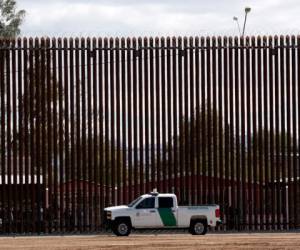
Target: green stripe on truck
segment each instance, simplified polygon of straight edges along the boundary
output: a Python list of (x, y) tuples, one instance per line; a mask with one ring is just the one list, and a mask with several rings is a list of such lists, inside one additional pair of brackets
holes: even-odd
[(176, 219), (173, 213), (171, 208), (158, 208), (158, 211), (161, 219), (165, 227), (166, 226), (176, 226)]

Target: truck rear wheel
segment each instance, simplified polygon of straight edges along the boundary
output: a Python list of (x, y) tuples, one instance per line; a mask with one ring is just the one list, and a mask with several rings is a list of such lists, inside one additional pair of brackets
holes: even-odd
[(128, 236), (131, 232), (131, 227), (130, 223), (124, 220), (117, 220), (112, 227), (112, 229), (113, 233), (117, 236)]
[(191, 222), (190, 228), (189, 230), (191, 234), (196, 235), (205, 235), (207, 232), (207, 223), (205, 221), (201, 220), (196, 220)]

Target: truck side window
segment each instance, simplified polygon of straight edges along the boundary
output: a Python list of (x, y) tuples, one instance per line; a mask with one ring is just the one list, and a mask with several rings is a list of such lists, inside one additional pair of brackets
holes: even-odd
[(159, 208), (172, 208), (173, 206), (173, 198), (171, 197), (159, 197)]
[(140, 202), (136, 207), (136, 209), (150, 209), (155, 207), (155, 197), (150, 197), (152, 198), (147, 198)]

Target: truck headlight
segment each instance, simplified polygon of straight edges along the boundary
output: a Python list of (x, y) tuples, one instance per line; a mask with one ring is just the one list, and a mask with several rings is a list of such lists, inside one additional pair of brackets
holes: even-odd
[(112, 212), (111, 211), (107, 211), (107, 219), (111, 219), (112, 215)]

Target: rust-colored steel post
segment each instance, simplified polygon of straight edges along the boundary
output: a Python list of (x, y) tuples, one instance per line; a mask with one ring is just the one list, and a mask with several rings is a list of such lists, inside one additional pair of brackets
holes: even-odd
[[(18, 49), (17, 54), (17, 58), (18, 64), (17, 68), (19, 72), (18, 72), (17, 76), (18, 86), (18, 92), (16, 96), (18, 99), (18, 104), (17, 111), (19, 116), (18, 120), (19, 142), (18, 162), (19, 168), (19, 173), (16, 173), (16, 175), (19, 175), (19, 183), (22, 187), (19, 191), (17, 183), (15, 181), (16, 188), (16, 192), (18, 192), (18, 198), (19, 208), (18, 212), (19, 220), (19, 226), (17, 223), (17, 232), (22, 234), (25, 230), (24, 225), (24, 207), (25, 189), (24, 191), (25, 184), (23, 179), (24, 173), (24, 160), (25, 156), (24, 151), (24, 101), (23, 97), (24, 91), (24, 84), (25, 82), (24, 75), (21, 74), (21, 72), (25, 72), (22, 61), (22, 55), (23, 51)], [(17, 48), (22, 48), (22, 39), (18, 37), (17, 44)], [(1, 67), (0, 70), (1, 72)]]
[(121, 55), (121, 80), (122, 98), (122, 150), (122, 164), (121, 162), (122, 170), (122, 203), (127, 205), (128, 201), (128, 184), (127, 163), (127, 135), (126, 131), (127, 125), (127, 119), (126, 98), (126, 49), (125, 51), (126, 42), (125, 38), (121, 38), (121, 50), (122, 48)]
[(167, 147), (167, 166), (168, 168), (167, 185), (168, 183), (166, 192), (174, 192), (174, 184), (175, 174), (173, 166), (174, 166), (173, 145), (172, 130), (172, 117), (177, 115), (174, 113), (174, 109), (172, 109), (172, 100), (175, 96), (172, 96), (172, 90), (174, 87), (174, 81), (172, 81), (171, 77), (172, 73), (171, 56), (171, 41), (170, 37), (167, 37), (166, 42), (167, 49), (166, 52), (166, 56), (167, 66), (166, 64), (167, 74), (166, 82), (167, 84), (167, 109), (166, 107), (167, 113), (167, 141), (166, 139)]
[[(270, 154), (269, 158), (270, 166), (270, 175), (271, 181), (266, 186), (270, 186), (271, 196), (271, 230), (275, 230), (276, 207), (275, 192), (275, 171), (274, 150), (274, 116), (274, 74), (273, 76), (274, 69), (273, 64), (274, 60), (274, 53), (275, 49), (273, 47), (273, 37), (269, 36), (268, 40), (269, 52), (268, 56), (269, 72), (269, 125), (269, 132)], [(266, 198), (267, 200), (267, 195)]]
[(155, 119), (156, 125), (156, 173), (156, 182), (158, 190), (158, 191), (162, 191), (161, 178), (161, 121), (160, 117), (161, 113), (161, 99), (160, 95), (161, 91), (160, 86), (161, 81), (160, 66), (161, 65), (160, 58), (161, 55), (159, 47), (160, 43), (159, 42), (159, 38), (156, 37), (155, 40), (155, 70), (155, 81), (156, 87), (155, 91), (156, 95), (155, 99), (156, 101), (156, 107), (155, 105), (156, 111), (156, 115)]
[(183, 42), (181, 37), (179, 37), (178, 40), (179, 55), (178, 56), (178, 101), (179, 121), (178, 119), (179, 125), (179, 151), (180, 181), (180, 190), (179, 188), (180, 202), (183, 203), (184, 201), (184, 150), (184, 140), (183, 136), (184, 130), (184, 124), (183, 103), (183, 73), (182, 69), (183, 65), (183, 52), (184, 54), (183, 46)]
[[(298, 55), (296, 48), (297, 44), (299, 44), (297, 38), (294, 36), (291, 37), (292, 55), (292, 65), (291, 63), (292, 71), (292, 125), (293, 128), (292, 133), (292, 139), (293, 137), (292, 144), (292, 163), (293, 169), (292, 176), (291, 180), (293, 189), (293, 204), (291, 203), (293, 207), (293, 228), (297, 229), (298, 225), (298, 220), (299, 216), (297, 210), (298, 202), (299, 198), (297, 194), (298, 194), (298, 190), (299, 188), (297, 184), (298, 178), (297, 180), (298, 175), (297, 155), (297, 139), (295, 135), (297, 134), (297, 93), (296, 89), (299, 84), (297, 85), (296, 77), (297, 77), (298, 72), (296, 67), (297, 65), (298, 59), (296, 58), (296, 54)], [(298, 115), (298, 124), (300, 120)], [(299, 101), (299, 96), (298, 98), (298, 103)], [(299, 111), (299, 107), (298, 105), (298, 109)], [(298, 164), (300, 164), (299, 160)], [(299, 86), (298, 89), (299, 91)]]
[(104, 158), (105, 156), (104, 165), (105, 172), (104, 183), (105, 188), (104, 197), (104, 207), (106, 207), (112, 205), (111, 202), (111, 198), (110, 194), (111, 184), (110, 179), (111, 181), (111, 173), (109, 168), (110, 164), (111, 157), (110, 156), (110, 151), (109, 146), (110, 148), (109, 139), (109, 60), (108, 39), (104, 37), (104, 42), (103, 46), (104, 52), (104, 63), (103, 61), (104, 67), (104, 132), (103, 136), (104, 144)]
[(235, 179), (235, 184), (234, 186), (236, 191), (235, 195), (237, 214), (237, 229), (240, 230), (241, 228), (241, 178), (240, 151), (240, 117), (242, 104), (241, 106), (240, 101), (240, 87), (241, 79), (239, 74), (240, 72), (240, 64), (239, 57), (241, 49), (239, 47), (239, 38), (235, 36), (234, 41), (234, 80), (235, 78), (234, 84), (234, 88), (235, 94), (234, 101), (235, 111), (234, 109), (235, 115), (235, 123), (234, 127), (235, 127), (234, 133), (235, 137), (235, 162), (236, 166), (235, 171), (236, 178)]
[[(297, 119), (298, 127), (298, 135), (300, 135), (300, 125), (299, 127), (300, 119), (300, 110), (299, 106), (300, 94), (300, 86), (299, 82), (300, 76), (300, 69), (299, 71), (300, 63), (300, 36), (298, 35), (296, 39), (297, 40), (296, 45), (297, 43), (297, 57), (296, 62), (297, 60), (296, 67), (297, 76), (298, 78), (297, 85), (296, 85), (298, 90), (297, 95), (298, 104), (297, 108), (298, 114), (297, 112), (298, 121)], [(298, 145), (297, 150), (295, 146), (295, 153), (294, 157), (296, 158), (296, 154), (298, 157), (297, 156), (298, 159), (296, 168), (297, 169), (293, 172), (297, 174), (293, 176), (295, 177), (294, 178), (298, 177), (300, 174), (300, 157), (299, 159), (300, 151), (300, 143), (298, 139)], [(298, 195), (297, 195), (299, 192), (299, 186), (298, 184), (297, 186), (295, 182), (295, 197), (296, 197), (295, 202), (295, 210), (299, 208), (299, 203), (300, 199)], [(295, 213), (296, 217), (295, 218), (297, 224), (297, 228), (299, 228), (299, 223), (300, 225), (299, 218), (300, 217), (297, 211)], [(297, 183), (300, 182), (300, 178), (299, 181), (297, 178)]]
[(190, 139), (191, 139), (188, 132), (190, 128), (189, 119), (189, 90), (188, 69), (188, 38), (184, 36), (183, 43), (183, 47), (184, 51), (183, 60), (184, 60), (183, 65), (183, 89), (184, 93), (183, 96), (184, 108), (183, 113), (184, 113), (183, 117), (184, 139), (184, 177), (183, 175), (184, 181), (184, 203), (189, 204), (190, 204), (189, 187), (190, 182), (189, 179), (190, 165), (190, 161), (189, 156), (191, 151), (190, 148)]
[(190, 151), (189, 167), (190, 177), (188, 182), (188, 186), (189, 194), (191, 197), (191, 204), (195, 204), (196, 201), (195, 196), (196, 198), (195, 189), (196, 185), (195, 162), (195, 112), (195, 99), (194, 95), (195, 92), (194, 87), (195, 89), (194, 62), (194, 51), (195, 53), (194, 44), (194, 38), (190, 36), (189, 41), (189, 45), (190, 49), (188, 50), (189, 54), (189, 59), (188, 57), (189, 65), (189, 70), (190, 98), (189, 105), (190, 109), (190, 117), (188, 120), (190, 124), (190, 139), (189, 143)]
[(30, 198), (31, 202), (30, 219), (31, 229), (30, 227), (31, 232), (35, 232), (36, 231), (36, 227), (35, 222), (36, 222), (35, 209), (35, 200), (36, 194), (34, 188), (34, 175), (35, 169), (34, 169), (36, 161), (35, 160), (36, 155), (35, 152), (35, 136), (36, 134), (32, 131), (36, 130), (36, 126), (34, 126), (34, 112), (35, 106), (34, 108), (35, 100), (34, 101), (35, 93), (35, 89), (34, 82), (35, 84), (34, 75), (34, 53), (33, 46), (34, 46), (32, 37), (29, 40), (29, 94), (30, 98), (29, 102), (30, 102), (29, 120), (30, 126), (29, 130), (30, 146), (30, 176), (29, 180), (31, 196)]
[(76, 92), (75, 96), (76, 114), (75, 113), (76, 121), (76, 168), (77, 177), (76, 194), (76, 226), (77, 230), (81, 232), (83, 231), (82, 224), (82, 174), (81, 170), (82, 164), (82, 151), (81, 124), (81, 89), (80, 66), (80, 52), (79, 48), (80, 44), (79, 38), (75, 38), (75, 72)]
[(208, 140), (207, 141), (207, 176), (208, 184), (207, 197), (207, 201), (210, 205), (212, 202), (212, 188), (213, 190), (212, 184), (213, 186), (212, 180), (213, 176), (212, 175), (212, 147), (211, 143), (209, 143), (210, 138), (212, 138), (212, 104), (211, 95), (212, 95), (211, 91), (212, 87), (211, 88), (212, 83), (211, 76), (211, 41), (210, 37), (206, 37), (206, 75), (207, 97), (206, 95), (207, 100), (207, 104), (206, 125), (206, 131)]
[(64, 139), (64, 155), (65, 163), (64, 176), (62, 176), (64, 189), (65, 192), (64, 199), (65, 204), (64, 209), (64, 231), (70, 231), (70, 188), (69, 186), (71, 178), (70, 177), (70, 168), (74, 167), (70, 165), (70, 148), (69, 150), (70, 144), (70, 134), (69, 127), (70, 123), (69, 106), (69, 91), (70, 87), (69, 86), (70, 73), (69, 69), (73, 66), (69, 64), (69, 48), (68, 39), (64, 37), (63, 42), (63, 62), (64, 66), (63, 93), (64, 94), (63, 99), (63, 104), (64, 115), (63, 119), (64, 125), (63, 129)]
[[(70, 99), (70, 110), (69, 114), (70, 124), (70, 180), (68, 186), (70, 183), (70, 199), (71, 203), (70, 214), (70, 231), (75, 231), (76, 213), (76, 171), (76, 156), (75, 131), (76, 127), (75, 112), (76, 102), (75, 95), (76, 83), (75, 74), (74, 67), (75, 69), (74, 52), (74, 39), (70, 37), (69, 44), (69, 50), (70, 50), (69, 54), (70, 76), (70, 93), (69, 91)], [(51, 183), (49, 180), (49, 194), (51, 194), (50, 189)]]
[(280, 185), (281, 185), (280, 177), (281, 173), (280, 166), (280, 110), (279, 106), (280, 102), (279, 97), (279, 86), (280, 82), (279, 75), (280, 75), (279, 68), (279, 53), (280, 53), (278, 45), (279, 45), (279, 40), (277, 36), (275, 36), (274, 39), (275, 54), (274, 65), (275, 63), (274, 72), (274, 81), (275, 79), (274, 88), (274, 94), (275, 112), (274, 110), (275, 116), (275, 128), (276, 126), (275, 133), (275, 155), (276, 177), (276, 208), (277, 214), (276, 218), (277, 226), (277, 230), (281, 229), (281, 214), (282, 208), (280, 200), (281, 200), (281, 189)]
[[(110, 203), (114, 205), (116, 205), (115, 195), (116, 193), (116, 166), (115, 162), (116, 158), (115, 151), (116, 153), (115, 144), (115, 75), (114, 60), (115, 60), (114, 56), (115, 52), (113, 48), (114, 48), (114, 39), (110, 37), (109, 42), (109, 78), (108, 89), (105, 91), (108, 91), (110, 102), (108, 102), (108, 111), (109, 109), (108, 116), (105, 118), (108, 120), (109, 124), (110, 125), (108, 129), (110, 131), (109, 133), (109, 137), (107, 133), (106, 140), (110, 142), (110, 175), (110, 185), (109, 195), (111, 196)], [(107, 164), (107, 168), (108, 166), (109, 164)]]
[[(1, 73), (0, 78), (0, 84), (1, 112), (1, 142), (0, 140), (1, 146), (1, 183), (4, 184), (5, 182), (5, 172), (6, 158), (6, 147), (5, 143), (6, 139), (5, 133), (6, 131), (5, 127), (6, 121), (5, 122), (6, 112), (5, 104), (6, 84), (6, 78), (5, 71), (6, 73), (5, 62), (5, 56), (6, 52), (4, 39), (1, 39), (0, 42), (1, 49), (0, 54), (0, 61), (1, 59), (0, 69)], [(4, 216), (4, 199), (5, 191), (3, 187), (1, 190), (0, 196), (1, 200), (1, 209)], [(1, 233), (5, 233), (4, 231), (4, 227), (1, 228)]]
[(269, 160), (270, 162), (269, 154), (270, 156), (269, 147), (269, 140), (270, 142), (269, 133), (270, 129), (268, 123), (269, 120), (270, 106), (268, 106), (268, 96), (269, 98), (268, 84), (270, 84), (268, 80), (268, 70), (270, 69), (270, 65), (268, 65), (268, 52), (267, 43), (268, 41), (266, 36), (263, 37), (262, 51), (263, 55), (263, 85), (263, 111), (264, 109), (263, 115), (263, 119), (264, 127), (261, 136), (263, 136), (263, 144), (264, 152), (263, 156), (264, 164), (264, 176), (263, 183), (259, 183), (263, 193), (261, 198), (263, 207), (262, 206), (264, 216), (263, 218), (265, 225), (265, 230), (270, 230), (269, 224), (270, 212), (270, 207), (271, 209), (269, 196), (270, 194), (269, 190), (270, 177), (269, 179), (270, 173), (270, 169)]
[(218, 138), (217, 131), (218, 128), (217, 123), (217, 51), (217, 46), (216, 48), (217, 42), (216, 37), (213, 37), (212, 40), (212, 112), (213, 110), (212, 115), (213, 143), (212, 166), (213, 170), (213, 188), (212, 201), (213, 203), (217, 203), (218, 199), (217, 191), (218, 193), (217, 186), (218, 168), (219, 166), (218, 157), (217, 150), (218, 152), (217, 145), (218, 147), (217, 136)]
[(256, 151), (258, 155), (257, 159), (259, 160), (257, 165), (258, 169), (255, 182), (255, 187), (256, 185), (257, 192), (255, 192), (256, 200), (256, 206), (254, 207), (256, 212), (255, 225), (256, 230), (260, 229), (264, 229), (263, 214), (264, 214), (262, 201), (263, 201), (263, 173), (264, 175), (263, 168), (264, 168), (263, 161), (263, 155), (265, 152), (263, 145), (263, 126), (262, 122), (263, 122), (262, 116), (263, 108), (263, 103), (262, 96), (263, 98), (262, 89), (262, 84), (264, 84), (262, 77), (262, 51), (261, 47), (262, 40), (260, 36), (257, 39), (257, 44), (258, 48), (257, 55), (257, 100), (258, 98), (257, 105), (258, 120), (257, 135), (257, 146), (258, 146)]
[(205, 58), (206, 51), (204, 47), (205, 45), (205, 38), (201, 36), (200, 40), (201, 54), (201, 80), (200, 78), (201, 86), (201, 136), (202, 140), (201, 141), (202, 147), (201, 154), (202, 158), (201, 165), (202, 174), (201, 181), (202, 185), (201, 188), (202, 192), (201, 199), (201, 203), (206, 204), (207, 202), (207, 166), (206, 161), (207, 157), (206, 150), (206, 140), (207, 136), (206, 125), (206, 98), (205, 93), (206, 95), (205, 80), (205, 71), (206, 67)]
[(47, 65), (46, 64), (46, 42), (44, 38), (42, 38), (41, 41), (41, 50), (40, 52), (41, 56), (40, 61), (41, 59), (41, 78), (40, 82), (41, 86), (41, 138), (41, 159), (42, 157), (41, 164), (41, 171), (42, 179), (41, 177), (42, 184), (40, 185), (41, 189), (41, 195), (40, 199), (42, 204), (40, 208), (41, 212), (40, 216), (41, 220), (41, 232), (46, 232), (45, 228), (46, 224), (45, 225), (46, 216), (45, 218), (46, 210), (46, 204), (47, 198), (46, 200), (47, 191), (46, 193), (47, 183), (47, 172), (46, 174), (47, 166), (47, 147), (46, 149), (47, 142), (47, 138), (46, 133), (47, 135), (46, 125), (47, 120), (46, 99), (46, 89), (47, 85), (46, 70)]
[(280, 138), (280, 151), (276, 153), (280, 153), (281, 167), (281, 181), (280, 181), (282, 192), (281, 190), (282, 196), (281, 204), (282, 208), (282, 223), (283, 229), (287, 229), (287, 209), (286, 203), (287, 199), (286, 190), (286, 157), (286, 131), (287, 133), (286, 119), (287, 117), (285, 108), (286, 104), (286, 96), (287, 92), (286, 88), (285, 75), (287, 73), (287, 69), (285, 67), (285, 60), (286, 62), (285, 53), (286, 49), (284, 47), (285, 45), (284, 36), (280, 36), (280, 79), (279, 77), (280, 83), (280, 117), (281, 121)]
[(134, 195), (132, 196), (136, 197), (140, 195), (138, 186), (139, 184), (139, 177), (138, 173), (139, 167), (138, 157), (139, 157), (138, 138), (138, 123), (137, 119), (138, 111), (138, 97), (137, 88), (138, 90), (137, 84), (138, 86), (137, 75), (138, 71), (137, 64), (137, 58), (138, 60), (136, 49), (137, 51), (137, 42), (135, 36), (132, 40), (132, 48), (133, 52), (132, 63), (133, 68), (132, 79), (132, 90), (133, 90), (132, 94), (133, 94), (132, 98), (133, 114), (132, 118), (133, 126), (133, 169), (134, 167), (133, 176), (133, 185)]
[[(25, 157), (24, 161), (25, 177), (25, 207), (24, 224), (25, 222), (24, 228), (26, 233), (28, 233), (30, 229), (30, 227), (29, 220), (30, 222), (29, 213), (30, 206), (29, 199), (29, 184), (28, 180), (29, 176), (30, 147), (29, 132), (29, 107), (30, 103), (29, 102), (30, 98), (29, 93), (30, 95), (29, 89), (30, 84), (29, 86), (28, 58), (29, 60), (27, 45), (28, 47), (28, 42), (27, 38), (24, 38), (23, 43), (24, 48), (23, 53), (24, 83), (24, 151)], [(4, 127), (2, 124), (2, 128), (4, 129)], [(4, 92), (2, 89), (1, 93)], [(1, 165), (4, 166), (3, 162)], [(2, 198), (3, 200), (3, 195)]]
[(161, 53), (161, 98), (162, 96), (161, 103), (162, 127), (162, 173), (161, 171), (162, 179), (162, 188), (163, 186), (162, 192), (166, 192), (167, 188), (167, 182), (171, 180), (168, 180), (168, 178), (167, 156), (167, 131), (166, 102), (168, 98), (166, 94), (166, 80), (168, 67), (167, 69), (166, 64), (166, 51), (165, 47), (166, 45), (166, 41), (164, 37), (162, 37), (161, 40), (161, 48), (162, 46)]
[(116, 95), (116, 152), (116, 173), (116, 185), (115, 185), (117, 189), (116, 202), (118, 204), (120, 204), (121, 198), (121, 182), (122, 184), (121, 175), (121, 154), (122, 150), (121, 145), (121, 105), (120, 107), (121, 102), (121, 98), (120, 79), (120, 51), (121, 53), (120, 46), (120, 40), (117, 38), (115, 41), (115, 45), (116, 49), (115, 54), (115, 73)]
[(59, 230), (60, 232), (64, 232), (64, 202), (65, 202), (64, 197), (65, 193), (64, 188), (64, 179), (63, 181), (64, 169), (65, 165), (64, 158), (63, 146), (65, 142), (64, 141), (63, 135), (64, 131), (63, 126), (63, 115), (64, 111), (63, 106), (63, 93), (64, 89), (63, 74), (63, 65), (62, 50), (63, 46), (61, 37), (60, 39), (59, 37), (57, 41), (58, 49), (58, 89), (57, 87), (58, 93), (58, 156), (59, 162), (58, 173), (58, 189), (59, 197), (58, 201), (59, 207)]
[(100, 208), (98, 212), (100, 211), (100, 225), (102, 225), (103, 220), (102, 213), (104, 208), (105, 198), (105, 167), (104, 163), (105, 161), (104, 150), (104, 146), (105, 142), (104, 139), (104, 119), (103, 121), (104, 113), (104, 93), (103, 88), (104, 84), (103, 77), (103, 69), (104, 65), (103, 60), (103, 42), (102, 38), (98, 38), (97, 40), (98, 52), (98, 62), (97, 66), (98, 70), (98, 76), (99, 82), (98, 86), (99, 106), (99, 148), (98, 152), (99, 156), (99, 167), (98, 165), (99, 172), (98, 183), (99, 181), (98, 192), (99, 197), (98, 199), (98, 203)]
[[(99, 206), (99, 159), (99, 131), (98, 133), (99, 117), (100, 113), (98, 113), (99, 109), (98, 94), (99, 83), (98, 74), (98, 62), (97, 58), (99, 51), (97, 48), (97, 39), (93, 36), (92, 43), (92, 50), (91, 52), (92, 60), (91, 64), (92, 68), (92, 98), (93, 102), (92, 103), (93, 107), (92, 108), (92, 117), (93, 135), (92, 139), (93, 155), (93, 161), (92, 170), (93, 176), (91, 185), (92, 192), (92, 198), (93, 214), (92, 216), (93, 220), (93, 224), (92, 231), (98, 231), (100, 226), (99, 218), (102, 211)], [(70, 84), (72, 83), (70, 80)], [(73, 180), (71, 177), (71, 181)]]
[(155, 182), (156, 174), (156, 151), (155, 130), (155, 81), (155, 66), (154, 53), (156, 53), (154, 49), (154, 42), (152, 37), (150, 37), (149, 42), (150, 51), (149, 52), (149, 67), (150, 67), (149, 71), (150, 97), (150, 118), (151, 130), (150, 134), (151, 148), (151, 157), (150, 155), (151, 161), (150, 160), (151, 169), (151, 186), (150, 184), (151, 189), (155, 188), (157, 187)]
[(143, 66), (143, 51), (142, 47), (143, 45), (143, 41), (141, 37), (139, 37), (138, 40), (138, 47), (136, 51), (138, 58), (138, 107), (138, 113), (136, 119), (139, 123), (138, 137), (139, 141), (139, 166), (138, 170), (139, 172), (139, 194), (144, 194), (145, 192), (145, 169), (146, 171), (144, 164), (145, 158), (144, 131), (144, 124), (145, 118), (147, 114), (144, 112), (143, 105), (145, 97), (144, 94), (144, 89), (145, 87), (143, 78), (145, 71), (144, 67)]
[(151, 109), (149, 109), (149, 94), (152, 95), (149, 92), (149, 55), (148, 42), (148, 38), (145, 37), (143, 40), (143, 47), (144, 45), (143, 54), (144, 54), (143, 59), (144, 82), (144, 109), (141, 111), (144, 113), (145, 117), (145, 148), (145, 166), (144, 164), (145, 176), (144, 174), (145, 182), (144, 191), (149, 193), (150, 189), (150, 158), (150, 140), (149, 135), (151, 131), (153, 128), (150, 127), (150, 118), (149, 120)]
[(17, 145), (15, 141), (15, 136), (17, 133), (17, 98), (17, 70), (16, 66), (17, 66), (16, 50), (15, 48), (16, 44), (16, 40), (12, 38), (11, 43), (11, 48), (12, 46), (11, 55), (11, 63), (12, 63), (11, 67), (12, 75), (11, 73), (12, 79), (11, 83), (12, 85), (12, 98), (11, 109), (12, 113), (11, 117), (12, 125), (12, 135), (11, 139), (12, 143), (12, 167), (11, 171), (12, 171), (11, 175), (12, 175), (11, 181), (12, 189), (12, 198), (11, 211), (12, 217), (11, 226), (11, 230), (12, 234), (17, 232), (17, 226), (16, 222), (18, 221), (13, 218), (17, 215), (18, 207), (17, 200), (18, 202), (17, 189), (17, 174), (18, 176), (17, 169)]
[(132, 161), (132, 56), (131, 43), (131, 39), (127, 37), (127, 99), (128, 127), (127, 126), (128, 134), (128, 189), (129, 195), (128, 197), (129, 201), (133, 200), (133, 194), (132, 190), (133, 188)]
[(285, 102), (286, 104), (286, 159), (286, 166), (285, 173), (287, 173), (286, 179), (287, 185), (285, 186), (287, 191), (287, 197), (286, 195), (287, 202), (286, 213), (286, 229), (291, 229), (292, 225), (292, 197), (291, 174), (292, 170), (291, 153), (291, 147), (292, 143), (291, 138), (292, 134), (291, 133), (291, 119), (292, 121), (291, 112), (291, 72), (291, 48), (288, 47), (291, 45), (291, 41), (290, 36), (286, 36), (285, 39), (285, 45), (287, 46), (285, 50), (285, 57), (286, 77), (285, 82), (286, 90)]
[(229, 216), (234, 218), (230, 218), (232, 224), (232, 228), (230, 229), (236, 229), (235, 213), (233, 216), (232, 215), (232, 211), (235, 211), (236, 207), (235, 194), (235, 159), (234, 136), (234, 102), (233, 104), (234, 98), (234, 72), (233, 57), (234, 59), (233, 51), (234, 53), (233, 46), (233, 38), (229, 37), (228, 43), (229, 42), (228, 68), (229, 72), (228, 71), (229, 81), (228, 85), (229, 105), (229, 115), (228, 113), (229, 119), (228, 123), (229, 135), (229, 160), (230, 184), (229, 203), (230, 207)]
[(179, 166), (178, 147), (179, 147), (178, 124), (179, 119), (178, 118), (178, 84), (179, 80), (177, 76), (179, 70), (178, 67), (178, 49), (176, 49), (177, 45), (177, 41), (176, 37), (173, 37), (171, 43), (172, 49), (171, 54), (172, 58), (171, 63), (172, 61), (172, 91), (173, 97), (172, 99), (173, 113), (173, 164), (174, 188), (175, 189), (171, 191), (174, 191), (176, 195), (179, 195), (180, 181), (179, 182), (180, 176)]
[(222, 50), (223, 42), (222, 37), (218, 37), (217, 42), (217, 51), (218, 49), (217, 55), (218, 61), (217, 65), (218, 71), (217, 69), (218, 78), (216, 87), (218, 88), (218, 104), (217, 108), (219, 115), (217, 122), (218, 122), (218, 145), (219, 155), (218, 153), (219, 161), (219, 176), (217, 185), (218, 185), (218, 197), (217, 201), (220, 206), (221, 212), (221, 219), (224, 220), (224, 165), (224, 149), (223, 145), (224, 141), (224, 137), (223, 114), (223, 105), (224, 101), (223, 96), (223, 83), (224, 81), (222, 68), (224, 64), (223, 49)]
[[(6, 52), (5, 58), (6, 62), (5, 61), (6, 71), (6, 134), (7, 132), (6, 139), (7, 139), (6, 143), (6, 147), (7, 151), (6, 154), (7, 160), (7, 164), (5, 173), (7, 177), (7, 180), (5, 180), (4, 185), (7, 185), (7, 197), (6, 201), (5, 212), (7, 220), (7, 225), (5, 225), (5, 230), (7, 233), (11, 233), (12, 219), (11, 212), (12, 214), (12, 203), (13, 199), (12, 192), (12, 185), (11, 181), (12, 173), (12, 151), (13, 149), (11, 141), (12, 141), (11, 135), (12, 129), (12, 106), (11, 102), (12, 88), (12, 75), (11, 60), (12, 58), (11, 53), (12, 49), (8, 48)], [(6, 44), (7, 48), (11, 46), (11, 41), (6, 39)]]
[(224, 86), (223, 84), (224, 91), (224, 159), (225, 157), (224, 162), (225, 173), (224, 177), (225, 181), (225, 186), (223, 190), (224, 194), (224, 215), (226, 230), (230, 229), (230, 225), (229, 224), (230, 220), (228, 217), (229, 213), (229, 194), (230, 190), (229, 179), (229, 151), (228, 147), (229, 143), (229, 138), (228, 111), (229, 113), (228, 106), (228, 72), (228, 55), (229, 51), (228, 46), (228, 38), (224, 36), (223, 40), (224, 52), (223, 51), (224, 57), (223, 71), (224, 73)]
[[(201, 142), (201, 126), (200, 122), (201, 116), (201, 108), (200, 87), (201, 89), (200, 82), (200, 50), (199, 45), (200, 47), (200, 41), (199, 37), (196, 37), (195, 40), (195, 127), (196, 131), (195, 146), (194, 144), (195, 150), (196, 159), (195, 170), (195, 181), (196, 179), (195, 188), (196, 197), (195, 200), (196, 204), (200, 204), (201, 202), (201, 198), (202, 194), (201, 189), (201, 175), (202, 177), (201, 168), (201, 149), (202, 151)], [(175, 153), (174, 151), (174, 155), (175, 157)]]
[(87, 95), (86, 97), (88, 91), (87, 86), (88, 83), (87, 78), (87, 60), (86, 39), (82, 37), (80, 43), (81, 54), (80, 58), (81, 65), (80, 69), (81, 77), (81, 98), (82, 130), (81, 129), (82, 136), (82, 173), (81, 179), (82, 181), (83, 196), (82, 198), (83, 206), (83, 230), (86, 231), (88, 230), (88, 223), (87, 225), (88, 217), (88, 194), (87, 189), (88, 179), (87, 171), (88, 173), (89, 160), (87, 154), (88, 149), (87, 120)]
[[(93, 209), (92, 198), (94, 195), (92, 186), (94, 182), (93, 181), (93, 175), (92, 168), (94, 165), (93, 157), (92, 132), (92, 62), (93, 54), (91, 40), (88, 36), (86, 43), (86, 47), (87, 51), (86, 56), (86, 74), (87, 103), (86, 101), (87, 107), (86, 111), (87, 115), (87, 156), (88, 156), (86, 168), (87, 168), (87, 175), (86, 179), (87, 191), (87, 200), (88, 208), (86, 212), (87, 214), (87, 231), (91, 231), (93, 227)], [(67, 85), (67, 82), (64, 83)], [(64, 132), (67, 133), (67, 131)]]
[(161, 84), (160, 86), (161, 90), (161, 107), (160, 111), (161, 115), (161, 130), (162, 150), (161, 155), (162, 153), (161, 161), (162, 163), (161, 168), (161, 172), (160, 174), (162, 178), (161, 177), (162, 185), (162, 189), (159, 191), (165, 193), (167, 188), (167, 166), (166, 153), (167, 155), (166, 146), (166, 134), (167, 136), (166, 129), (166, 97), (167, 99), (166, 92), (166, 71), (167, 69), (165, 63), (166, 65), (166, 56), (165, 43), (165, 39), (163, 36), (160, 40), (161, 51), (161, 55), (160, 58), (161, 60), (160, 64)]
[(247, 166), (247, 173), (246, 171), (247, 178), (248, 200), (248, 216), (249, 230), (253, 229), (253, 196), (252, 167), (252, 163), (251, 158), (252, 150), (252, 146), (251, 139), (252, 141), (251, 128), (251, 85), (250, 78), (251, 74), (250, 53), (251, 51), (253, 53), (251, 49), (250, 41), (249, 37), (246, 37), (246, 56), (245, 54), (246, 62), (246, 113), (247, 113), (245, 118), (246, 120), (246, 124), (247, 128), (246, 132), (247, 144), (247, 155), (246, 153), (247, 159), (247, 164), (244, 166)]
[(243, 229), (246, 229), (247, 219), (247, 210), (246, 187), (246, 133), (245, 128), (246, 130), (245, 113), (245, 103), (246, 105), (245, 98), (245, 58), (244, 39), (242, 36), (240, 39), (240, 48), (241, 46), (240, 53), (240, 103), (241, 131), (241, 175), (242, 175), (241, 179), (242, 203), (242, 212), (243, 218), (242, 222), (243, 226)]
[(257, 230), (257, 175), (257, 140), (258, 142), (257, 135), (257, 49), (255, 49), (256, 44), (256, 40), (255, 37), (251, 37), (251, 81), (252, 99), (251, 103), (252, 105), (251, 115), (252, 129), (251, 143), (253, 143), (253, 155), (252, 153), (253, 159), (253, 164), (252, 168), (253, 178), (251, 181), (252, 187), (252, 200), (253, 204), (252, 208), (254, 217), (253, 219), (254, 225), (254, 230)]

